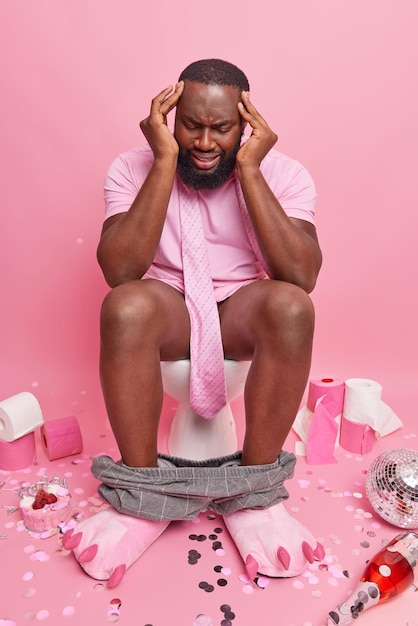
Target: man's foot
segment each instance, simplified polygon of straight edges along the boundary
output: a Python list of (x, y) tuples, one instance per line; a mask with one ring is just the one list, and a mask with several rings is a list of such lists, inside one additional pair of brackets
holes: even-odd
[(165, 521), (160, 522), (141, 519), (122, 514), (113, 509), (107, 509), (85, 520), (64, 534), (62, 541), (64, 549), (73, 550), (76, 559), (88, 575), (97, 580), (108, 580), (107, 587), (114, 587), (120, 583), (126, 571), (161, 534), (171, 522)]
[(282, 502), (266, 509), (246, 509), (223, 517), (225, 524), (244, 561), (249, 578), (253, 580), (257, 573), (272, 577), (291, 577), (300, 575), (306, 569), (307, 565), (315, 560), (322, 560), (325, 554), (323, 547), (305, 527), (288, 514)]

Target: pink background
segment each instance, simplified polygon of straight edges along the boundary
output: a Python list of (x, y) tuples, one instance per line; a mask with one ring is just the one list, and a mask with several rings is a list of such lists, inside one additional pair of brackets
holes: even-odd
[(180, 0), (176, 2), (123, 0), (116, 2), (97, 0), (11, 2), (0, 0), (1, 105), (1, 176), (2, 180), (1, 255), (1, 362), (0, 397), (7, 397), (24, 389), (34, 389), (41, 402), (55, 397), (57, 413), (62, 411), (67, 398), (76, 403), (80, 395), (100, 398), (97, 370), (98, 348), (98, 312), (106, 287), (94, 258), (103, 215), (102, 182), (109, 163), (119, 153), (143, 140), (137, 122), (147, 115), (151, 98), (168, 84), (175, 82), (181, 68), (197, 58), (220, 56), (240, 65), (249, 76), (253, 102), (279, 135), (277, 148), (303, 162), (312, 173), (318, 189), (317, 222), (325, 263), (314, 296), (317, 312), (317, 327), (312, 376), (367, 377), (382, 382), (386, 400), (396, 403), (399, 394), (416, 404), (417, 292), (417, 265), (414, 251), (417, 231), (417, 32), (418, 4), (413, 0), (334, 0), (242, 3), (236, 0), (214, 0), (209, 4)]
[[(220, 621), (219, 605), (228, 600), (237, 611), (236, 626), (255, 626), (264, 615), (266, 626), (322, 626), (328, 610), (343, 598), (369, 558), (398, 531), (372, 515), (364, 494), (364, 479), (373, 456), (389, 448), (416, 447), (418, 315), (416, 241), (418, 226), (417, 128), (418, 4), (415, 0), (257, 0), (172, 1), (168, 0), (0, 0), (0, 95), (1, 181), (0, 400), (27, 389), (38, 397), (46, 420), (74, 414), (79, 418), (85, 443), (83, 454), (48, 463), (37, 431), (38, 465), (6, 476), (1, 471), (0, 498), (0, 534), (7, 533), (0, 552), (9, 587), (1, 596), (0, 623), (13, 626), (49, 617), (48, 624), (108, 624), (109, 601), (121, 594), (123, 624), (189, 626), (200, 612)], [(370, 378), (383, 384), (383, 397), (404, 422), (404, 428), (378, 441), (372, 455), (351, 455), (338, 447), (338, 465), (309, 466), (300, 458), (291, 486), (290, 510), (323, 539), (328, 554), (355, 578), (335, 580), (332, 570), (307, 578), (271, 581), (268, 589), (246, 596), (237, 574), (243, 571), (242, 561), (224, 532), (225, 555), (220, 561), (233, 570), (227, 587), (208, 595), (197, 587), (201, 576), (213, 580), (213, 566), (220, 558), (203, 543), (200, 570), (187, 564), (190, 530), (211, 531), (215, 525), (204, 516), (191, 525), (172, 527), (142, 558), (117, 591), (96, 591), (102, 587), (83, 575), (71, 555), (61, 556), (59, 539), (37, 540), (23, 533), (18, 514), (7, 515), (21, 480), (34, 481), (51, 472), (69, 477), (75, 507), (87, 514), (94, 511), (97, 483), (90, 473), (90, 457), (103, 452), (118, 456), (105, 416), (98, 378), (98, 312), (107, 289), (94, 257), (103, 215), (102, 184), (107, 167), (117, 154), (143, 141), (138, 122), (148, 114), (151, 98), (172, 82), (190, 61), (211, 56), (223, 57), (241, 66), (250, 79), (253, 102), (279, 135), (277, 148), (303, 162), (313, 175), (318, 189), (317, 224), (325, 261), (314, 297), (318, 317), (311, 377)], [(361, 623), (416, 626), (416, 594), (410, 593), (361, 617)], [(173, 411), (167, 402), (165, 416)]]

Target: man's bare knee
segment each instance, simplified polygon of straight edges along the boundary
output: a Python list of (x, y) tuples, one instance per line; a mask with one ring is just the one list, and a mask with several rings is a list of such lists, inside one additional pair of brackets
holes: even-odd
[(131, 349), (138, 343), (143, 344), (152, 342), (161, 353), (161, 357), (168, 360), (188, 357), (189, 351), (190, 321), (183, 295), (172, 287), (156, 280), (147, 279), (125, 283), (116, 287), (105, 297), (101, 312), (101, 333), (102, 343), (109, 345), (114, 341), (119, 347), (126, 342)]
[(289, 325), (290, 327), (309, 328), (313, 328), (315, 314), (313, 304), (308, 294), (300, 288), (292, 284), (287, 283), (274, 293), (269, 303), (271, 307), (271, 312), (274, 317), (278, 318), (279, 323)]
[(130, 328), (132, 325), (138, 328), (141, 324), (146, 322), (154, 317), (156, 312), (157, 304), (154, 298), (147, 289), (143, 289), (139, 281), (134, 281), (122, 284), (112, 289), (106, 296), (103, 302), (101, 312), (101, 325), (102, 331), (108, 331), (126, 329)]

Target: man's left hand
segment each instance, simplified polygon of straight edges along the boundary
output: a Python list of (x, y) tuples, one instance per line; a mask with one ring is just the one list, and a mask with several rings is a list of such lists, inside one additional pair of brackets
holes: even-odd
[(242, 102), (238, 103), (239, 111), (244, 121), (248, 123), (252, 129), (251, 137), (241, 146), (236, 156), (238, 166), (254, 166), (258, 167), (263, 159), (275, 144), (278, 138), (261, 115), (258, 112), (251, 102), (249, 96), (249, 92), (242, 91)]

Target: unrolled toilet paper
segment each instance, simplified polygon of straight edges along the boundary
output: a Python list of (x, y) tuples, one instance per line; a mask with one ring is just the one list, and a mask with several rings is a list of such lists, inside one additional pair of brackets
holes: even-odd
[(348, 420), (343, 414), (341, 422), (340, 441), (341, 447), (350, 452), (361, 454), (368, 454), (372, 449), (376, 440), (375, 432), (369, 425)]
[(25, 469), (33, 464), (36, 459), (35, 434), (31, 432), (13, 441), (8, 441), (0, 440), (0, 469), (9, 471)]
[(296, 454), (305, 454), (308, 464), (318, 464), (335, 463), (334, 449), (338, 441), (339, 424), (343, 407), (344, 393), (344, 382), (336, 377), (310, 380), (307, 403), (298, 413), (293, 427), (302, 440), (296, 444)]
[(69, 416), (62, 418), (46, 421), (41, 430), (41, 437), (47, 453), (49, 460), (53, 460), (81, 453), (83, 448), (83, 443), (81, 431), (76, 416)]
[(402, 427), (402, 423), (391, 408), (382, 401), (382, 386), (375, 381), (361, 378), (352, 378), (345, 381), (345, 393), (340, 435), (340, 445), (345, 449), (351, 452), (365, 454), (371, 450), (377, 437), (383, 437)]
[(12, 442), (33, 431), (43, 424), (44, 420), (39, 402), (33, 394), (29, 392), (21, 392), (0, 402), (0, 439), (7, 442)]

